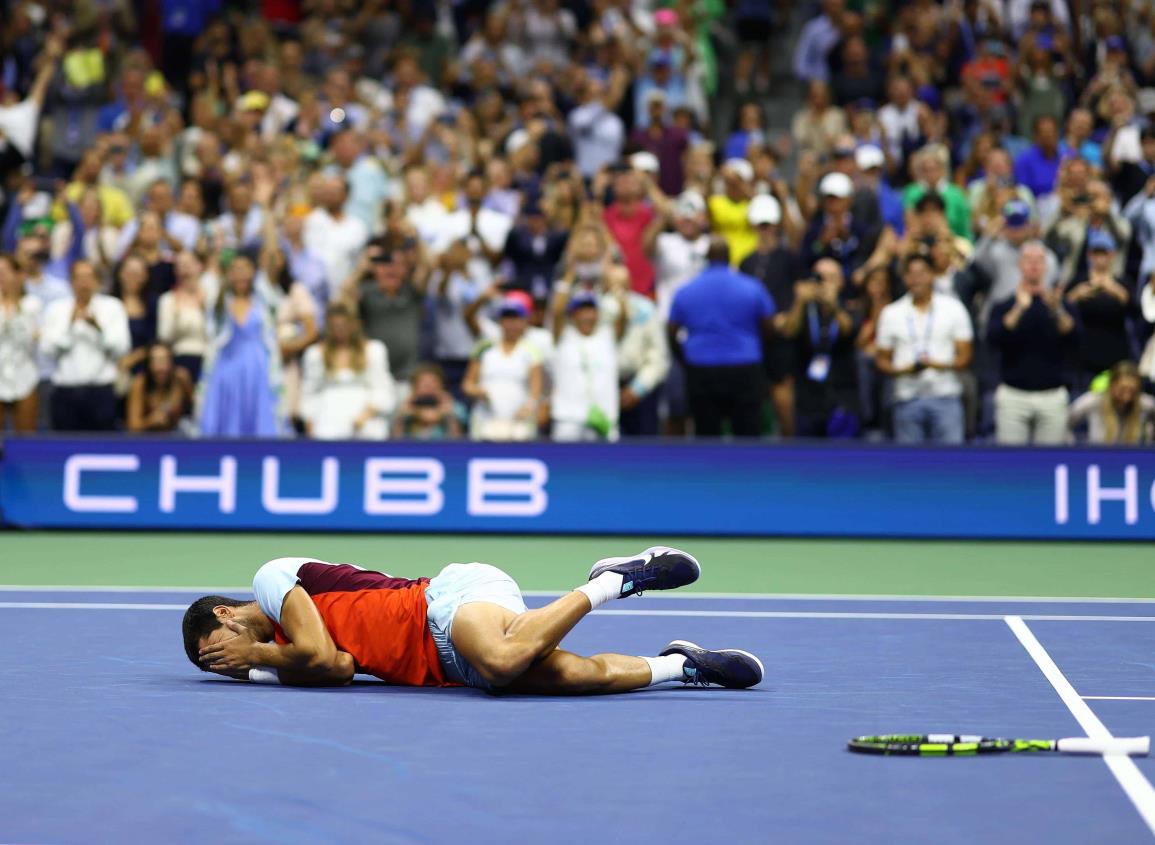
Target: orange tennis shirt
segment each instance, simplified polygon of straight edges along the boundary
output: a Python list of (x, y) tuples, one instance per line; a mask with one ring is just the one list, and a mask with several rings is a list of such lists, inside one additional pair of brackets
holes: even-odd
[(283, 644), (289, 642), (280, 625), (280, 611), (285, 595), (297, 584), (309, 594), (337, 648), (352, 655), (359, 672), (370, 674), (392, 684), (416, 686), (453, 686), (444, 676), (436, 646), (428, 627), (425, 591), (430, 579), (404, 579), (346, 564), (336, 564), (305, 558), (282, 558), (267, 562), (254, 577), (253, 591), (262, 610), (274, 624), (276, 642)]

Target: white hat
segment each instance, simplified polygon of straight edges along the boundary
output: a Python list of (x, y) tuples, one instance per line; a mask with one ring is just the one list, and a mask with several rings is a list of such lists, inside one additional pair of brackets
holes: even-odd
[(660, 169), (660, 164), (658, 158), (653, 154), (647, 151), (639, 151), (630, 156), (629, 163), (633, 169), (653, 174), (657, 174)]
[(777, 199), (770, 195), (763, 194), (754, 197), (751, 201), (748, 208), (748, 221), (753, 227), (765, 223), (776, 225), (781, 222), (781, 207)]
[(831, 196), (841, 198), (849, 198), (853, 193), (853, 184), (849, 176), (840, 172), (832, 172), (824, 176), (819, 184), (819, 192), (822, 197)]
[(869, 170), (882, 167), (885, 162), (885, 157), (883, 152), (878, 146), (872, 145), (862, 145), (856, 150), (855, 157), (855, 161), (858, 168), (863, 171)]
[(510, 134), (506, 140), (504, 147), (507, 155), (513, 155), (528, 144), (531, 139), (529, 133), (524, 129), (518, 129)]
[(30, 220), (49, 217), (51, 213), (52, 207), (52, 198), (46, 192), (36, 192), (24, 205), (22, 211), (23, 216), (25, 220)]
[(722, 165), (722, 170), (729, 170), (743, 180), (748, 182), (754, 180), (754, 174), (753, 167), (750, 162), (743, 158), (735, 158), (726, 159)]
[(1138, 111), (1142, 114), (1149, 114), (1155, 111), (1155, 88), (1143, 88), (1138, 91), (1137, 98)]
[(680, 194), (675, 201), (673, 213), (676, 218), (681, 219), (698, 216), (706, 211), (706, 205), (704, 200), (698, 192), (692, 190), (688, 190)]

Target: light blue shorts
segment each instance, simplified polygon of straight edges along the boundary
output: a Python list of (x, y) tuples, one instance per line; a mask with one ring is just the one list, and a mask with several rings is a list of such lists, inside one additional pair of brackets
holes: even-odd
[(452, 641), (452, 627), (455, 614), (461, 605), (477, 602), (493, 603), (520, 615), (527, 611), (519, 586), (510, 575), (491, 565), (481, 563), (449, 564), (436, 576), (432, 578), (426, 590), (428, 626), (437, 647), (441, 664), (449, 681), (487, 690), (491, 687), (482, 677), (456, 650)]

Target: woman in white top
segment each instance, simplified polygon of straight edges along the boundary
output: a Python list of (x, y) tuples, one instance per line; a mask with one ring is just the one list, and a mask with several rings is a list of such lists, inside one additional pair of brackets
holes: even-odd
[[(157, 339), (172, 348), (175, 366), (185, 368), (195, 385), (199, 379), (207, 342), (205, 303), (211, 298), (201, 285), (204, 272), (203, 264), (194, 252), (183, 249), (174, 260), (175, 282), (173, 289), (160, 296), (158, 304), (158, 316)], [(214, 276), (212, 280), (214, 289), (218, 286)]]
[(365, 339), (359, 318), (348, 305), (339, 301), (331, 304), (327, 312), (324, 340), (307, 348), (303, 356), (300, 412), (309, 435), (317, 439), (386, 439), (388, 435), (388, 417), (395, 407), (395, 386), (389, 369), (387, 350), (381, 341)]
[(1087, 425), (1088, 442), (1096, 444), (1131, 445), (1151, 443), (1155, 434), (1155, 399), (1143, 393), (1138, 367), (1132, 361), (1122, 361), (1111, 367), (1108, 388), (1102, 393), (1088, 392), (1073, 402), (1069, 409), (1069, 423), (1072, 430)]
[(37, 389), (39, 378), (37, 350), (41, 311), (39, 300), (24, 293), (23, 284), (14, 260), (10, 255), (0, 253), (0, 433), (4, 430), (9, 414), (16, 432), (32, 432), (36, 430), (39, 409)]
[(501, 331), (499, 339), (482, 341), (475, 350), (468, 366), (462, 386), (465, 395), (474, 400), (470, 425), (471, 438), (479, 440), (503, 441), (532, 439), (536, 433), (536, 415), (543, 388), (543, 356), (537, 345), (527, 337), (529, 309), (523, 299), (510, 295), (501, 300), (498, 310)]
[(592, 292), (580, 291), (571, 297), (569, 287), (558, 286), (553, 305), (554, 329), (557, 345), (554, 355), (551, 412), (553, 423), (553, 440), (561, 441), (617, 440), (619, 433), (619, 375), (616, 346), (624, 331), (629, 310), (622, 290), (616, 290), (613, 295), (619, 299), (617, 326), (600, 325), (597, 298)]

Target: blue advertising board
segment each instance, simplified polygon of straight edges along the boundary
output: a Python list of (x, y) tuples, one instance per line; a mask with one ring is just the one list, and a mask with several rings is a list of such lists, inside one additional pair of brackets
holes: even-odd
[(100, 439), (13, 438), (7, 441), (0, 469), (0, 511), (8, 525), (43, 528), (78, 528), (555, 533), (598, 534), (1155, 540), (1155, 451), (1132, 450), (953, 448), (919, 449), (861, 445), (652, 443), (622, 444), (333, 443), (310, 441), (198, 441), (119, 438)]

